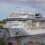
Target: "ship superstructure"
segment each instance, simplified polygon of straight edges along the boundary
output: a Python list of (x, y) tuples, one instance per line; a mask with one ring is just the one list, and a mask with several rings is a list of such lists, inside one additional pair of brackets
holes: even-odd
[[(20, 33), (18, 35), (33, 35), (45, 33), (45, 17), (44, 17), (39, 13), (40, 14), (31, 15), (33, 14), (21, 13), (10, 13), (12, 14), (8, 17), (10, 18), (8, 18), (3, 21), (6, 21), (6, 23), (4, 27), (6, 28), (10, 28), (9, 29), (11, 36), (15, 36), (16, 32)], [(12, 29), (13, 29), (13, 30), (12, 31)], [(23, 34), (21, 34), (21, 33), (22, 33)]]

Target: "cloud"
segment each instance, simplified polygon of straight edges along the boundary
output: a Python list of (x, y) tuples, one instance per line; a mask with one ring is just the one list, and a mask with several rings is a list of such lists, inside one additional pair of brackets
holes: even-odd
[(43, 11), (45, 11), (45, 0), (0, 0), (1, 1), (5, 1), (6, 2), (18, 4), (19, 3), (21, 5), (29, 6), (30, 7), (31, 6), (39, 9)]
[(28, 3), (29, 6), (32, 5), (36, 6), (40, 8), (45, 8), (45, 0), (0, 0), (1, 1), (3, 1), (15, 3), (18, 2), (16, 3), (26, 4), (27, 5)]
[(45, 0), (17, 0), (23, 2), (28, 2), (26, 3), (30, 2), (39, 3), (45, 3)]
[(18, 0), (21, 2), (26, 3), (31, 2), (31, 0)]
[(4, 2), (15, 3), (17, 1), (15, 0), (0, 0), (0, 1)]
[(44, 8), (45, 6), (45, 0), (34, 0), (35, 5), (41, 8)]
[(36, 6), (36, 7), (41, 9), (45, 9), (45, 0), (19, 0), (19, 2), (23, 3), (21, 4), (26, 4), (31, 5), (29, 4)]

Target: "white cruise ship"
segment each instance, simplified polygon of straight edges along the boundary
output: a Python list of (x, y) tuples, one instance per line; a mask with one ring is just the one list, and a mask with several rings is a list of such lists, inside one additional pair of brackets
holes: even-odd
[(19, 36), (26, 35), (34, 35), (41, 34), (45, 33), (45, 17), (44, 17), (40, 14), (30, 15), (32, 14), (24, 13), (11, 13), (11, 15), (9, 15), (9, 18), (3, 20), (6, 21), (6, 25), (5, 23), (4, 28), (9, 28), (10, 35), (13, 36), (17, 35), (17, 36), (21, 35)]

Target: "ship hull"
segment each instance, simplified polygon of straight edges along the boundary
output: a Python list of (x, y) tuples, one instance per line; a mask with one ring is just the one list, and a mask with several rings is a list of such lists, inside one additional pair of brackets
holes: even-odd
[(27, 30), (26, 30), (19, 28), (9, 28), (10, 37), (11, 36), (24, 36), (28, 35), (26, 36), (31, 35), (43, 34), (45, 33), (45, 29), (39, 29), (31, 30), (33, 29)]

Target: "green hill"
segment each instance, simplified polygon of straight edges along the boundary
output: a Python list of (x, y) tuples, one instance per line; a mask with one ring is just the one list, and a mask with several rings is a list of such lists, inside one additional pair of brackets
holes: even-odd
[(3, 25), (7, 22), (4, 21), (0, 21), (0, 28), (3, 28)]

